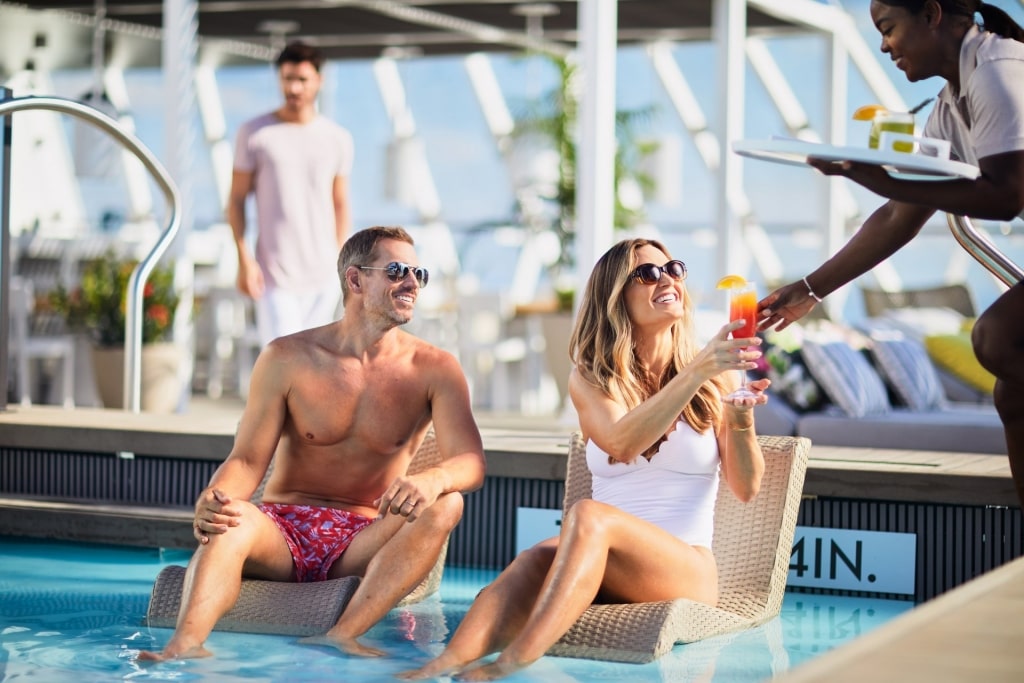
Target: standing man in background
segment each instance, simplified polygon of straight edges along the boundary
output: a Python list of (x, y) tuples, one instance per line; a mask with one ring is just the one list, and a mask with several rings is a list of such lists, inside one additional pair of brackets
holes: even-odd
[[(321, 326), (334, 320), (340, 297), (335, 259), (351, 228), (347, 181), (354, 159), (351, 133), (316, 112), (316, 99), (322, 84), (320, 68), (324, 59), (317, 48), (295, 41), (284, 48), (276, 61), (284, 102), (280, 108), (244, 123), (238, 132), (227, 215), (235, 239), (238, 256), (238, 290), (256, 301), (256, 320), (261, 343), (311, 327)], [(246, 243), (246, 204), (249, 194), (254, 194), (258, 226), (255, 254)]]

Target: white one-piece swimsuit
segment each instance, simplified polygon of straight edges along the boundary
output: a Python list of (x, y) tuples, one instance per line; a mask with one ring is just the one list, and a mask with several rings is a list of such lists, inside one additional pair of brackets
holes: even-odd
[(712, 430), (700, 434), (682, 419), (650, 460), (638, 455), (631, 463), (609, 462), (609, 456), (590, 440), (586, 446), (587, 463), (593, 477), (592, 499), (611, 505), (654, 524), (691, 545), (698, 545), (710, 548), (712, 544), (714, 509), (719, 483), (720, 460), (717, 440)]

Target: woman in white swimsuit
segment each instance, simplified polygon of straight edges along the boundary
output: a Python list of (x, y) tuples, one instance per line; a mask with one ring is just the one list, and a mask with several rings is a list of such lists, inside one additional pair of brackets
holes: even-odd
[[(711, 549), (714, 504), (720, 475), (740, 500), (751, 500), (758, 492), (765, 463), (754, 433), (753, 406), (765, 402), (766, 379), (750, 383), (758, 398), (727, 404), (721, 398), (739, 385), (739, 369), (751, 369), (759, 355), (757, 338), (729, 340), (729, 333), (742, 325), (738, 322), (725, 325), (703, 349), (698, 348), (693, 327), (693, 305), (685, 286), (686, 267), (655, 240), (635, 239), (618, 242), (597, 263), (586, 287), (569, 350), (575, 365), (568, 387), (587, 443), (587, 462), (593, 474), (593, 499), (580, 501), (566, 513), (560, 534), (521, 553), (497, 579), (479, 594), (444, 652), (422, 668), (401, 675), (409, 680), (455, 673), (460, 680), (491, 680), (508, 675), (539, 659), (593, 602), (629, 603), (687, 598), (713, 604), (717, 602), (717, 568)], [(478, 659), (497, 650), (502, 652), (494, 662), (475, 664)]]

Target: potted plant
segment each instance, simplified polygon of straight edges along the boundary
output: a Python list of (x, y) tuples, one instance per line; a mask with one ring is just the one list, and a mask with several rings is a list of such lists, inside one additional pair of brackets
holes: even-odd
[[(521, 139), (540, 139), (556, 153), (558, 174), (550, 186), (540, 188), (538, 194), (540, 199), (553, 205), (554, 210), (544, 213), (543, 227), (554, 232), (559, 240), (559, 255), (552, 267), (552, 280), (560, 310), (572, 311), (574, 292), (564, 284), (572, 278), (560, 277), (574, 266), (573, 246), (576, 228), (577, 130), (578, 123), (577, 68), (569, 59), (546, 55), (559, 74), (556, 86), (542, 97), (527, 103), (522, 112), (516, 119), (515, 136)], [(657, 181), (645, 170), (645, 161), (659, 149), (658, 143), (638, 136), (637, 129), (654, 115), (654, 106), (616, 111), (616, 148), (614, 164), (614, 225), (616, 229), (629, 229), (638, 225), (646, 218), (641, 196), (654, 190)], [(533, 216), (524, 216), (524, 224), (538, 223)], [(524, 207), (520, 206), (517, 213), (526, 214)]]
[[(105, 407), (123, 408), (123, 378), (127, 295), (129, 278), (138, 264), (138, 260), (119, 257), (113, 250), (109, 250), (100, 257), (85, 264), (79, 285), (70, 290), (60, 286), (50, 294), (50, 305), (52, 310), (63, 315), (69, 329), (85, 334), (91, 341), (93, 368), (98, 393)], [(152, 271), (144, 288), (142, 318), (142, 409), (151, 412), (172, 412), (180, 399), (181, 383), (178, 374), (181, 363), (180, 350), (169, 340), (174, 314), (180, 298), (174, 286), (173, 266), (157, 266)]]

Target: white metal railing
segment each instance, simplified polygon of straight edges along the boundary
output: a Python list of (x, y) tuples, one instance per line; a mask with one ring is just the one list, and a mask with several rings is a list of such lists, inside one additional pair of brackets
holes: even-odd
[[(168, 205), (168, 219), (166, 227), (151, 250), (134, 269), (129, 279), (126, 306), (123, 408), (138, 413), (141, 409), (141, 365), (143, 292), (148, 277), (177, 234), (181, 221), (181, 201), (177, 188), (167, 172), (156, 158), (138, 138), (122, 129), (117, 121), (91, 107), (70, 99), (47, 96), (31, 96), (8, 99), (10, 90), (4, 89), (0, 91), (0, 117), (24, 110), (45, 110), (68, 114), (91, 123), (106, 132), (137, 157), (151, 174), (163, 193)], [(3, 211), (9, 214), (9, 178), (4, 177)], [(10, 274), (6, 265), (0, 269), (4, 293), (8, 288)], [(2, 352), (5, 359), (7, 354), (7, 334), (2, 330)], [(4, 151), (5, 161), (11, 150), (8, 146)], [(3, 238), (8, 238), (6, 226)]]
[(954, 237), (963, 248), (982, 265), (1010, 288), (1024, 279), (1024, 270), (996, 248), (986, 236), (975, 228), (970, 218), (947, 213), (947, 221)]

